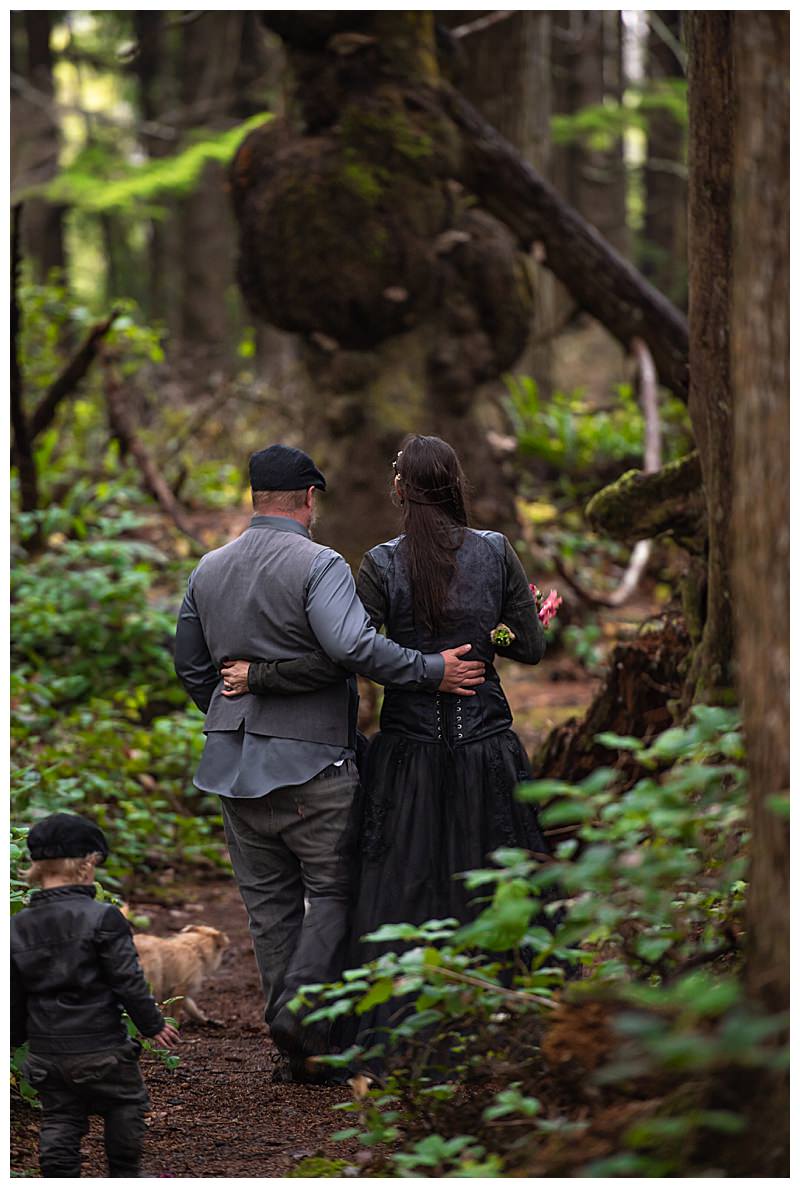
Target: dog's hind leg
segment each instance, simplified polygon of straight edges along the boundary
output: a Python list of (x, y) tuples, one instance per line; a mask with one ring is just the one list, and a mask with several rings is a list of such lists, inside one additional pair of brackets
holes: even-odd
[(183, 997), (183, 1006), (187, 1016), (196, 1021), (204, 1024), (209, 1022), (208, 1018), (202, 1012), (193, 999), (188, 994)]
[(205, 1016), (194, 1000), (187, 994), (183, 1000), (184, 1009), (188, 1017), (202, 1024), (214, 1027), (221, 1027), (225, 1025), (219, 1020)]

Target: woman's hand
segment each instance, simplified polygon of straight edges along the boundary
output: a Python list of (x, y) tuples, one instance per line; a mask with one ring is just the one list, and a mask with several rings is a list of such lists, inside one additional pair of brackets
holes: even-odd
[(223, 681), (223, 696), (231, 697), (249, 692), (248, 677), (250, 662), (243, 660), (226, 660), (221, 667), (220, 671)]

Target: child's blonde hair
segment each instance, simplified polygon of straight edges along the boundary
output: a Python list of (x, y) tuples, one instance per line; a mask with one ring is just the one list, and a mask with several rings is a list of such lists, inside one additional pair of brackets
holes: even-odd
[(95, 866), (104, 858), (100, 852), (93, 852), (81, 857), (47, 858), (32, 861), (31, 865), (25, 870), (21, 872), (23, 878), (31, 885), (40, 885), (47, 879), (63, 878), (68, 882), (80, 883), (86, 881)]

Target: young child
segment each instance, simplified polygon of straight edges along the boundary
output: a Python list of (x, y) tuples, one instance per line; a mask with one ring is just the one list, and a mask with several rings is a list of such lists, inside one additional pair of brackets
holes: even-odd
[(178, 1033), (163, 1017), (147, 987), (127, 921), (113, 904), (95, 902), (94, 868), (109, 855), (105, 836), (96, 824), (75, 814), (56, 813), (35, 824), (27, 835), (32, 864), (26, 879), (42, 888), (31, 896), (30, 905), (11, 920), (12, 1046), (30, 1043), (24, 1074), (39, 1093), (41, 1103), (40, 1164), (42, 1177), (79, 1177), (81, 1164), (80, 1145), (91, 1114), (101, 1114), (105, 1123), (105, 1145), (111, 1177), (139, 1177), (148, 1096), (138, 1066), (139, 1042), (130, 1040), (121, 1015), (124, 1007), (141, 1034), (170, 1049), (178, 1043)]

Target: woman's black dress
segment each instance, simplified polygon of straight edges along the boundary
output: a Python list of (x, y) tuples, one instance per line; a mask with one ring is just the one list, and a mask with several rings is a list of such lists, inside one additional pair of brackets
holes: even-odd
[[(524, 663), (538, 663), (545, 651), (544, 635), (524, 570), (509, 542), (501, 534), (467, 529), (456, 557), (457, 568), (449, 593), (446, 632), (435, 636), (416, 625), (401, 537), (376, 547), (365, 556), (358, 578), (358, 592), (376, 627), (385, 626), (388, 637), (403, 645), (429, 653), (471, 642), (469, 657), (486, 661), (486, 682), (470, 697), (386, 687), (379, 732), (370, 743), (362, 776), (364, 799), (358, 876), (346, 967), (354, 968), (395, 945), (367, 944), (360, 939), (386, 922), (420, 923), (452, 916), (465, 923), (481, 910), (474, 897), (457, 873), (488, 865), (491, 851), (506, 846), (547, 853), (534, 808), (516, 801), (513, 790), (530, 775), (526, 753), (512, 728), (512, 716), (494, 667), (495, 649), (489, 635), (501, 621), (511, 628), (517, 640), (502, 653)], [(389, 1003), (362, 1018), (358, 1034), (345, 1037), (360, 1040), (389, 1017), (396, 1004)]]

